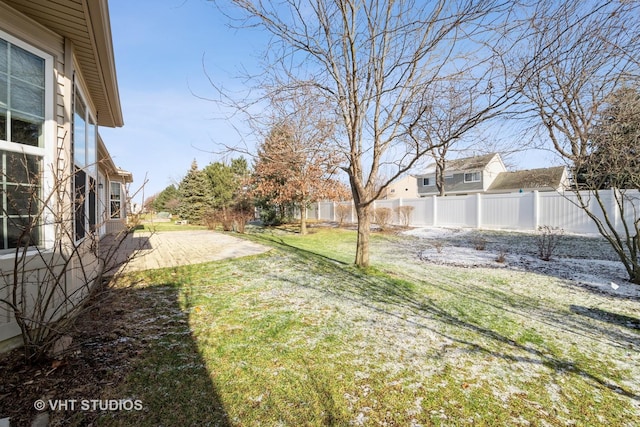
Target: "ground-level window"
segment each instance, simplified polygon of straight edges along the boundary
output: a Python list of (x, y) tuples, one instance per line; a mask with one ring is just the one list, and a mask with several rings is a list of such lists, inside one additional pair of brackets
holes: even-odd
[(110, 202), (110, 218), (114, 219), (118, 219), (123, 218), (123, 214), (122, 207), (123, 209), (122, 198), (122, 187), (121, 183), (117, 182), (110, 182), (110, 197), (109, 195)]
[(53, 96), (53, 91), (48, 87), (50, 80), (48, 73), (52, 73), (52, 57), (0, 31), (0, 250), (37, 245), (42, 241), (41, 225), (42, 209), (41, 181), (45, 154), (45, 121), (50, 112), (45, 101)]
[(481, 173), (479, 172), (475, 172), (471, 173), (465, 173), (464, 176), (464, 181), (465, 183), (474, 182), (480, 182), (481, 180)]

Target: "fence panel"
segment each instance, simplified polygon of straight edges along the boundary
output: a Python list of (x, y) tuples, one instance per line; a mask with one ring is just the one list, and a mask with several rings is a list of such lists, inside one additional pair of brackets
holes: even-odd
[(476, 195), (466, 196), (437, 197), (437, 214), (435, 226), (451, 226), (472, 227), (476, 226)]
[[(630, 230), (634, 230), (634, 222), (640, 215), (640, 191), (636, 190), (627, 190), (622, 194), (624, 202), (622, 215), (621, 215), (622, 219), (626, 223)], [(617, 229), (622, 232), (624, 228), (622, 222)]]
[(331, 221), (335, 221), (334, 210), (334, 202), (318, 202), (318, 220)]
[[(561, 228), (568, 232), (592, 234), (597, 233), (597, 229), (594, 225), (592, 221), (579, 206), (578, 198), (575, 194), (569, 193), (560, 194), (553, 192), (539, 194), (539, 215), (538, 224)], [(590, 207), (595, 209), (594, 200), (588, 199), (584, 199), (589, 201)], [(586, 193), (582, 197), (589, 197)]]
[(411, 212), (410, 221), (411, 226), (431, 226), (434, 224), (433, 209), (434, 200), (433, 197), (414, 199), (402, 199), (402, 206), (411, 206), (415, 209)]
[(481, 196), (481, 219), (480, 223), (482, 227), (519, 230), (520, 229), (531, 229), (535, 228), (535, 193), (529, 193), (495, 194), (489, 194)]
[[(397, 199), (376, 201), (373, 207), (387, 207), (394, 210), (394, 223), (400, 223), (395, 210), (398, 206), (414, 206), (410, 222), (410, 226), (452, 226), (473, 228), (477, 227), (497, 229), (535, 231), (538, 225), (547, 225), (561, 228), (568, 232), (587, 234), (597, 234), (598, 230), (594, 223), (579, 205), (578, 197), (570, 192), (563, 193), (551, 192), (530, 192), (526, 193), (496, 194), (477, 194), (462, 196), (428, 197), (416, 199)], [(628, 189), (625, 193), (625, 204), (623, 213), (618, 210), (612, 190), (601, 191), (601, 199), (610, 219), (616, 223), (619, 230), (623, 228), (623, 220), (633, 228), (633, 222), (640, 214), (640, 191)], [(309, 212), (317, 212), (316, 218), (327, 221), (336, 221), (333, 202), (320, 202)], [(582, 196), (596, 216), (602, 219), (604, 215), (595, 198), (585, 191)], [(352, 208), (350, 223), (358, 220)], [(352, 206), (352, 202), (341, 202)]]

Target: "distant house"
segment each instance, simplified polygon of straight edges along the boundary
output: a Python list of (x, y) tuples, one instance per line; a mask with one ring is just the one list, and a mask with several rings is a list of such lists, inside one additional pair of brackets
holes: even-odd
[[(479, 193), (507, 193), (525, 191), (560, 191), (568, 187), (569, 183), (567, 171), (564, 166), (508, 172), (505, 167), (499, 153), (485, 155), (459, 159), (448, 162), (445, 171), (445, 195), (461, 195)], [(435, 195), (439, 195), (436, 185), (436, 173), (434, 168), (425, 174), (417, 175), (417, 194), (422, 197)]]
[[(118, 90), (107, 0), (0, 0), (0, 177), (2, 189), (0, 200), (0, 299), (7, 297), (19, 253), (34, 293), (41, 288), (40, 278), (44, 271), (61, 269), (61, 284), (68, 293), (73, 293), (82, 284), (95, 280), (90, 267), (98, 264), (95, 244), (101, 236), (124, 229), (127, 210), (126, 184), (132, 181), (131, 174), (116, 167), (98, 132), (98, 126), (121, 127), (123, 120)], [(20, 333), (10, 309), (0, 303), (0, 351), (16, 345)], [(84, 277), (69, 271), (83, 266)], [(65, 265), (61, 264), (67, 254), (69, 259)], [(67, 247), (77, 247), (78, 251), (69, 251)]]
[[(500, 173), (506, 172), (506, 168), (498, 152), (485, 155), (465, 158), (454, 160), (447, 162), (445, 172), (444, 186), (446, 195), (456, 195), (482, 192), (486, 192)], [(417, 181), (417, 192), (419, 196), (423, 196), (440, 195), (436, 185), (436, 174), (435, 167), (431, 167), (425, 174), (416, 175)]]
[(411, 175), (404, 176), (405, 177), (393, 182), (388, 186), (384, 195), (382, 198), (385, 199), (397, 199), (402, 198), (407, 199), (414, 198), (418, 198), (418, 191), (416, 177)]
[(506, 193), (532, 191), (561, 191), (569, 187), (569, 180), (567, 170), (563, 165), (556, 167), (545, 168), (508, 172), (501, 172), (493, 182), (487, 191), (489, 193)]

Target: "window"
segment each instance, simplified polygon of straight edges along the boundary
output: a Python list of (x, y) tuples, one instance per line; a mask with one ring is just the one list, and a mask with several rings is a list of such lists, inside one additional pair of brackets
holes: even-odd
[(118, 219), (123, 217), (122, 213), (122, 197), (121, 184), (118, 182), (111, 182), (110, 185), (110, 218), (114, 219)]
[(481, 173), (479, 172), (475, 172), (471, 173), (465, 173), (464, 176), (464, 182), (467, 183), (476, 182), (480, 182), (481, 180)]
[(45, 153), (46, 120), (52, 113), (52, 109), (45, 100), (52, 99), (54, 93), (51, 89), (52, 61), (50, 56), (0, 31), (0, 250), (37, 245), (42, 241), (41, 206), (42, 175)]
[(434, 182), (432, 178), (423, 178), (423, 186), (433, 186), (434, 184)]
[(76, 241), (85, 237), (87, 233), (95, 231), (97, 218), (96, 211), (96, 190), (97, 174), (96, 155), (97, 127), (87, 108), (82, 95), (77, 85), (75, 85), (74, 98), (73, 135), (74, 181), (74, 193), (75, 197), (74, 208), (74, 217), (75, 237)]

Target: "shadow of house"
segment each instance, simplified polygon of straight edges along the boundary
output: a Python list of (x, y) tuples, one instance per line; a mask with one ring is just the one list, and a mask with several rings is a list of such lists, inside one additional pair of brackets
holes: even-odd
[[(119, 233), (113, 234), (108, 234), (101, 239), (99, 249), (100, 253), (100, 257), (105, 263), (104, 275), (107, 277), (114, 275), (123, 269), (127, 264), (135, 259), (139, 256), (143, 256), (142, 251), (148, 252), (154, 249), (151, 242), (151, 235), (148, 233), (135, 233), (125, 230)], [(121, 233), (126, 233), (125, 237)]]
[[(73, 333), (73, 345), (58, 368), (52, 370), (50, 365), (44, 366), (20, 365), (22, 358), (16, 357), (18, 365), (0, 360), (0, 418), (10, 417), (11, 425), (29, 425), (40, 412), (35, 411), (33, 401), (42, 398), (42, 390), (47, 390), (47, 401), (78, 399), (74, 409), (49, 411), (50, 425), (206, 425), (226, 427), (231, 425), (223, 403), (188, 323), (189, 312), (181, 306), (178, 287), (168, 283), (150, 287), (113, 289), (101, 296), (102, 300), (79, 318)], [(139, 405), (139, 409), (80, 411), (81, 400), (124, 401)], [(41, 375), (44, 368), (49, 374)]]

